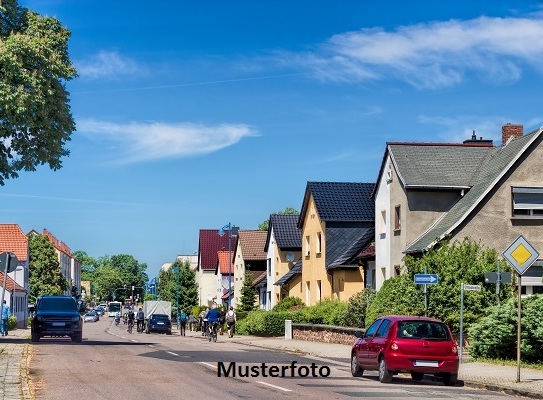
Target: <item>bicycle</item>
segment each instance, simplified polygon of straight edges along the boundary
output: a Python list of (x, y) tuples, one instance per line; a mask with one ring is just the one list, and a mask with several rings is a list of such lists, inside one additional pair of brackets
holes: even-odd
[(131, 335), (132, 331), (134, 325), (134, 321), (133, 320), (129, 320), (128, 323), (128, 331)]
[(144, 331), (144, 321), (142, 320), (138, 320), (137, 323), (137, 332), (139, 333), (143, 333)]
[(217, 328), (218, 324), (217, 322), (213, 322), (209, 327), (209, 332), (208, 339), (210, 343), (213, 339), (213, 343), (217, 341)]

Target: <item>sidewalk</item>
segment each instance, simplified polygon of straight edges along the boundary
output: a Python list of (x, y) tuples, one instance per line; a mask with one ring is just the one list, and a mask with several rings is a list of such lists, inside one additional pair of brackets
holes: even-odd
[(30, 329), (16, 329), (8, 332), (8, 336), (4, 337), (0, 337), (0, 400), (27, 400), (31, 399), (31, 395), (28, 380), (28, 370), (30, 334)]
[[(467, 386), (501, 392), (514, 395), (538, 399), (543, 399), (543, 370), (530, 369), (521, 367), (520, 374), (520, 382), (516, 383), (517, 375), (517, 366), (503, 366), (486, 363), (474, 362), (465, 362), (460, 365), (459, 379)], [(239, 343), (265, 348), (284, 350), (332, 360), (334, 364), (343, 365), (350, 368), (350, 356), (351, 346), (346, 345), (298, 340), (286, 340), (282, 338), (268, 338), (236, 335), (232, 340)]]

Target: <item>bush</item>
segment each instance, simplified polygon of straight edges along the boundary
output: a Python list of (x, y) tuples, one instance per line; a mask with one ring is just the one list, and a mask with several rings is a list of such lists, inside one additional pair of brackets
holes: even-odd
[[(485, 316), (479, 322), (472, 324), (468, 331), (468, 337), (470, 341), (469, 354), (475, 357), (498, 359), (516, 359), (517, 323), (517, 299), (510, 299), (505, 303), (488, 309)], [(540, 324), (543, 317), (543, 295), (535, 295), (522, 299), (521, 342), (521, 354), (524, 361), (531, 362), (543, 362), (543, 329)]]
[(301, 299), (297, 297), (286, 297), (278, 302), (273, 308), (272, 311), (286, 311), (293, 307), (304, 307), (305, 305)]
[(12, 315), (13, 316), (8, 317), (8, 330), (12, 330), (15, 329), (18, 321), (16, 316)]
[(246, 317), (236, 328), (239, 334), (244, 334), (262, 336), (280, 336), (284, 335), (285, 320), (292, 320), (294, 324), (304, 322), (301, 311), (267, 311), (259, 310), (249, 312)]
[(194, 315), (197, 320), (198, 318), (198, 317), (201, 312), (206, 310), (207, 306), (201, 305), (199, 306), (193, 306), (191, 309), (192, 314)]
[(394, 314), (403, 315), (424, 315), (424, 301), (422, 291), (417, 288), (413, 281), (412, 276), (405, 274), (386, 280), (381, 288), (377, 293), (374, 300), (366, 311), (365, 326), (369, 326), (375, 319), (381, 316)]
[(352, 296), (349, 300), (347, 307), (345, 321), (347, 326), (364, 328), (365, 324), (366, 314), (367, 310), (375, 298), (376, 294), (375, 290), (371, 288), (367, 288)]
[(338, 326), (345, 326), (346, 313), (347, 309), (347, 303), (342, 302), (339, 300), (324, 300), (311, 307), (307, 307), (301, 310), (305, 323), (320, 324)]

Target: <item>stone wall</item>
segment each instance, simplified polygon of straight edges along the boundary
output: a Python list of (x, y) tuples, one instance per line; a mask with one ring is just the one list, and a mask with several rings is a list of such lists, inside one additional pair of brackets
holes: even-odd
[(355, 328), (338, 327), (334, 326), (310, 324), (292, 324), (293, 339), (311, 341), (315, 341), (341, 344), (352, 345), (355, 339), (354, 332), (358, 330), (364, 331), (363, 329)]

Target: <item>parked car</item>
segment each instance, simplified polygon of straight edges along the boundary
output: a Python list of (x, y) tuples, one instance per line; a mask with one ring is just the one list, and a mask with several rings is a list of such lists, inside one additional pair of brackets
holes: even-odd
[(457, 380), (459, 365), (458, 349), (448, 326), (439, 320), (425, 317), (401, 316), (382, 316), (370, 325), (364, 334), (360, 331), (355, 332), (356, 340), (352, 347), (351, 358), (351, 372), (353, 376), (362, 376), (365, 370), (379, 370), (379, 381), (386, 384), (391, 381), (393, 376), (400, 372), (410, 372), (413, 380), (421, 381), (426, 373), (442, 377), (445, 385), (454, 385)]
[(95, 322), (99, 320), (99, 316), (97, 312), (95, 311), (88, 311), (83, 317), (83, 322)]
[(171, 321), (170, 317), (166, 314), (152, 314), (146, 322), (146, 333), (148, 334), (152, 332), (158, 332), (165, 333), (171, 336)]
[(69, 296), (39, 296), (35, 306), (35, 311), (31, 323), (31, 341), (38, 342), (42, 336), (51, 336), (55, 337), (68, 336), (75, 342), (82, 342), (82, 318), (78, 311), (78, 307), (74, 298)]
[(99, 316), (103, 316), (105, 312), (105, 309), (101, 306), (96, 306), (94, 309), (94, 310)]

